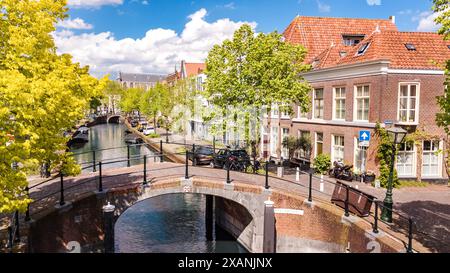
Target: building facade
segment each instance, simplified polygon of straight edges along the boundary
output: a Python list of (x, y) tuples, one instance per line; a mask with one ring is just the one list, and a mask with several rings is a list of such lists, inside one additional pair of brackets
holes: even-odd
[(155, 74), (147, 74), (127, 73), (119, 72), (119, 74), (117, 80), (124, 88), (141, 88), (145, 90), (147, 90), (155, 86), (158, 82), (162, 82), (166, 80), (166, 76), (165, 75)]
[[(294, 106), (294, 116), (287, 116), (275, 110), (265, 122), (264, 139), (263, 147), (266, 155), (278, 158), (287, 158), (287, 152), (281, 146), (282, 139), (287, 136), (305, 137), (311, 140), (312, 151), (297, 151), (294, 156), (310, 161), (320, 154), (325, 153), (330, 155), (333, 161), (341, 162), (354, 166), (354, 171), (369, 171), (378, 172), (376, 126), (378, 122), (382, 127), (397, 126), (407, 130), (412, 141), (400, 145), (396, 165), (399, 177), (403, 179), (432, 180), (443, 180), (447, 178), (442, 150), (446, 147), (445, 132), (435, 124), (435, 119), (439, 109), (436, 98), (444, 93), (444, 77), (443, 63), (450, 58), (450, 43), (443, 41), (442, 36), (432, 33), (398, 32), (393, 19), (385, 20), (297, 17), (284, 33), (287, 42), (306, 44), (309, 51), (307, 61), (314, 68), (303, 76), (311, 85), (311, 111), (303, 114), (298, 106)], [(369, 147), (361, 147), (359, 141), (359, 133), (364, 130), (370, 131), (372, 139)], [(323, 34), (320, 39), (320, 49), (311, 41), (317, 38), (310, 30)], [(334, 21), (333, 27), (328, 26)]]

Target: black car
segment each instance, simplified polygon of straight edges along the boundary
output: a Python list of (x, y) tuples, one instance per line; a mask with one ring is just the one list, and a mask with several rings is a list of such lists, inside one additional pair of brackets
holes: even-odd
[(193, 161), (193, 165), (208, 164), (210, 164), (214, 159), (214, 152), (212, 148), (203, 146), (196, 146), (195, 148), (195, 152), (193, 153), (190, 149), (188, 156), (189, 160)]
[(240, 149), (232, 150), (234, 149), (221, 149), (215, 156), (213, 160), (210, 165), (214, 168), (220, 168), (227, 169), (227, 162), (229, 165), (231, 170), (245, 171), (247, 167), (252, 165), (250, 158), (246, 150)]

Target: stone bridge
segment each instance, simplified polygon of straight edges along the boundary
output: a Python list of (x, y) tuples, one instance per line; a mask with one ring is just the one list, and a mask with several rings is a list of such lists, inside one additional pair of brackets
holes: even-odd
[[(34, 187), (29, 194), (35, 201), (30, 207), (31, 221), (28, 225), (28, 246), (30, 252), (66, 252), (71, 241), (78, 241), (86, 252), (101, 248), (104, 236), (103, 229), (102, 206), (109, 202), (116, 205), (116, 219), (127, 209), (140, 201), (157, 196), (171, 194), (202, 194), (215, 199), (216, 223), (233, 235), (248, 251), (255, 253), (263, 253), (264, 233), (265, 201), (270, 200), (274, 202), (276, 237), (276, 252), (331, 252), (335, 253), (350, 252), (405, 252), (406, 237), (380, 224), (381, 233), (373, 234), (370, 220), (353, 216), (345, 217), (344, 211), (331, 203), (329, 197), (318, 190), (319, 185), (314, 185), (314, 194), (313, 203), (307, 200), (307, 177), (302, 177), (301, 182), (289, 181), (273, 177), (269, 178), (270, 189), (265, 189), (265, 176), (231, 172), (231, 183), (226, 182), (227, 175), (225, 170), (189, 166), (189, 178), (185, 180), (185, 165), (167, 162), (147, 164), (146, 184), (144, 184), (143, 165), (103, 171), (102, 178), (103, 191), (99, 191), (98, 173), (83, 174), (77, 178), (64, 178), (64, 205), (59, 205), (61, 197), (59, 179)], [(414, 244), (415, 248), (420, 249), (420, 245)]]
[(88, 127), (91, 127), (100, 124), (115, 123), (119, 123), (120, 119), (121, 119), (121, 115), (117, 114), (109, 114), (107, 115), (99, 116), (93, 121), (89, 123), (88, 122)]

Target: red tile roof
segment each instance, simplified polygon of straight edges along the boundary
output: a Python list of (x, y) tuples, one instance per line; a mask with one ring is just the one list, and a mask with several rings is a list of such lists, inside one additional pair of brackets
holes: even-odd
[[(353, 47), (331, 46), (314, 59), (315, 69), (317, 69), (378, 60), (386, 60), (390, 61), (390, 68), (399, 69), (443, 69), (446, 60), (450, 59), (449, 41), (444, 41), (442, 36), (436, 33), (416, 32), (403, 32), (381, 31), (378, 33), (374, 33), (368, 37), (358, 45)], [(366, 43), (370, 44), (364, 54), (358, 54), (359, 49)], [(409, 43), (413, 44), (416, 50), (408, 50), (405, 45)], [(338, 53), (345, 50), (346, 56), (343, 57)]]
[(185, 63), (186, 74), (188, 78), (195, 76), (203, 72), (206, 68), (206, 64), (204, 63)]
[(292, 22), (285, 31), (284, 34), (285, 39), (291, 43), (304, 45), (308, 50), (308, 54), (306, 60), (308, 62), (321, 53), (323, 53), (332, 43), (338, 45), (343, 43), (342, 35), (365, 35), (366, 37), (374, 32), (378, 28), (382, 31), (397, 31), (397, 27), (391, 20), (375, 19), (338, 18), (324, 17), (315, 17), (297, 16)]

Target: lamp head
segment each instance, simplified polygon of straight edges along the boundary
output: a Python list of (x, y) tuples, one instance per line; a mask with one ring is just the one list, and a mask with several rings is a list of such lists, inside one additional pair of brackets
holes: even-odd
[(402, 128), (398, 127), (393, 127), (387, 130), (390, 140), (395, 144), (399, 144), (403, 142), (407, 134), (407, 131)]

